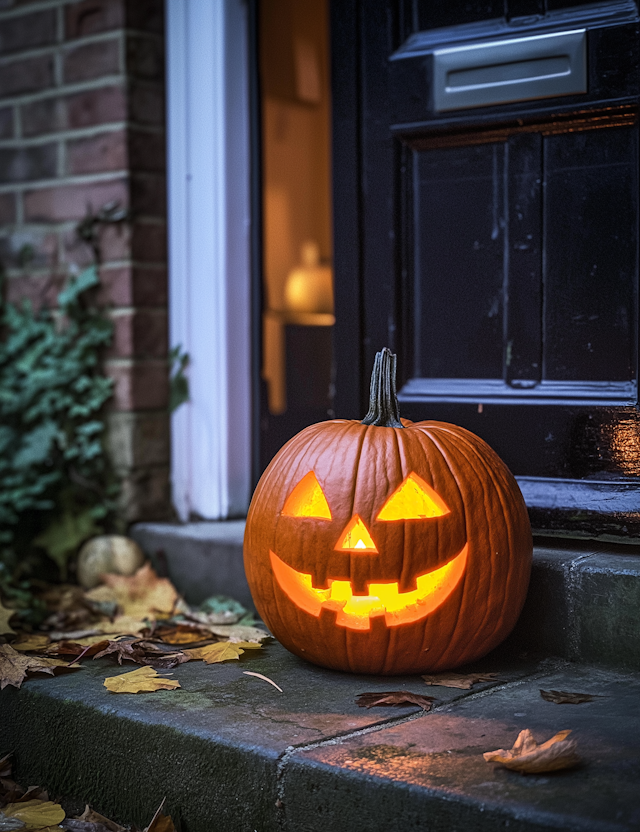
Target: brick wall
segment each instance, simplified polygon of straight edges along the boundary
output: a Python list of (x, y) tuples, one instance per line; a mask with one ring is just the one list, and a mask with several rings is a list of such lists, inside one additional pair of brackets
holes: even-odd
[[(0, 256), (8, 278), (5, 290), (9, 301), (28, 296), (37, 304), (54, 302), (64, 276), (92, 262), (91, 248), (78, 240), (74, 229), (89, 210), (95, 212), (114, 200), (131, 213), (122, 225), (105, 227), (101, 233), (101, 293), (114, 323), (114, 340), (104, 365), (115, 383), (108, 415), (113, 458), (124, 477), (123, 505), (128, 519), (160, 519), (168, 516), (169, 427), (168, 423), (166, 231), (163, 0), (0, 0)], [(24, 255), (28, 248), (31, 256), (27, 264)]]

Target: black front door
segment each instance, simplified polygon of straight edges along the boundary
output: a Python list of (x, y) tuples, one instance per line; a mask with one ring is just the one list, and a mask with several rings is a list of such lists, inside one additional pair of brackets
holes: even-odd
[(375, 352), (386, 344), (398, 353), (401, 413), (410, 419), (439, 419), (464, 425), (490, 442), (518, 477), (536, 529), (640, 538), (640, 421), (638, 409), (638, 114), (639, 68), (638, 9), (632, 0), (579, 6), (566, 0), (503, 0), (432, 2), (411, 0), (339, 0), (332, 8), (336, 334), (336, 415), (354, 417), (364, 413), (369, 373)]

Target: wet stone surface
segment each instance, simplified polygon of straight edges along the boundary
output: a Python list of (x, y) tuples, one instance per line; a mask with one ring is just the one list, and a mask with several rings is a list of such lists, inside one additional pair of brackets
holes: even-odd
[[(640, 674), (625, 674), (529, 657), (514, 658), (498, 651), (473, 667), (499, 673), (501, 682), (478, 684), (471, 691), (425, 685), (420, 677), (361, 677), (321, 669), (299, 660), (273, 641), (261, 651), (244, 653), (239, 662), (209, 665), (194, 661), (166, 672), (182, 684), (179, 690), (137, 695), (111, 695), (103, 686), (104, 678), (134, 669), (129, 662), (121, 668), (104, 660), (88, 662), (76, 674), (29, 679), (20, 691), (8, 687), (0, 693), (0, 754), (15, 750), (18, 777), (25, 782), (46, 785), (53, 795), (83, 798), (110, 817), (143, 825), (165, 795), (169, 812), (180, 822), (183, 832), (250, 831), (331, 832), (341, 830), (416, 830), (551, 829), (640, 830), (640, 815), (635, 807), (640, 776)], [(482, 751), (511, 746), (523, 727), (531, 728), (540, 742), (562, 728), (572, 728), (586, 763), (575, 771), (540, 777), (523, 777), (483, 762)], [(436, 698), (434, 712), (424, 714), (417, 706), (363, 709), (354, 702), (361, 692), (407, 690)], [(556, 705), (540, 699), (539, 688), (596, 693), (604, 697), (582, 705)], [(243, 674), (247, 670), (266, 675), (283, 689), (282, 693), (261, 679)]]

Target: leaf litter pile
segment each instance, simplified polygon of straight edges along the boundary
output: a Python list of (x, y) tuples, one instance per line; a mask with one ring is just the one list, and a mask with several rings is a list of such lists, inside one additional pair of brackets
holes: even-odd
[[(15, 782), (12, 776), (11, 753), (0, 760), (0, 832), (12, 832), (36, 830), (40, 832), (53, 832), (53, 830), (64, 830), (68, 832), (141, 832), (136, 826), (124, 827), (94, 811), (87, 805), (83, 813), (76, 817), (69, 817), (60, 802), (50, 800), (48, 792), (37, 785), (26, 789)], [(144, 828), (143, 832), (176, 832), (176, 828), (170, 816), (164, 814), (164, 799), (148, 825)]]
[(19, 630), (13, 610), (0, 604), (0, 691), (8, 686), (20, 688), (24, 680), (35, 674), (55, 675), (77, 670), (84, 661), (106, 657), (119, 665), (130, 663), (141, 666), (136, 670), (105, 678), (104, 687), (112, 693), (139, 693), (180, 688), (180, 684), (163, 673), (185, 662), (198, 661), (210, 664), (239, 659), (246, 651), (260, 650), (270, 634), (256, 626), (250, 614), (238, 602), (214, 596), (196, 610), (185, 603), (167, 578), (160, 578), (147, 562), (132, 576), (104, 574), (101, 585), (87, 591), (76, 585), (48, 585), (42, 588), (41, 599), (50, 613), (38, 631)]

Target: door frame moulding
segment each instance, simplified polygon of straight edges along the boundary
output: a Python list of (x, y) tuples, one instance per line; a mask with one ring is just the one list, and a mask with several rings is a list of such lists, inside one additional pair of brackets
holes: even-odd
[(171, 466), (172, 498), (179, 518), (223, 519), (246, 514), (251, 491), (251, 408), (250, 167), (247, 9), (243, 0), (165, 0), (167, 55), (168, 224), (169, 268), (169, 341), (189, 354), (189, 402), (176, 409), (171, 422)]

